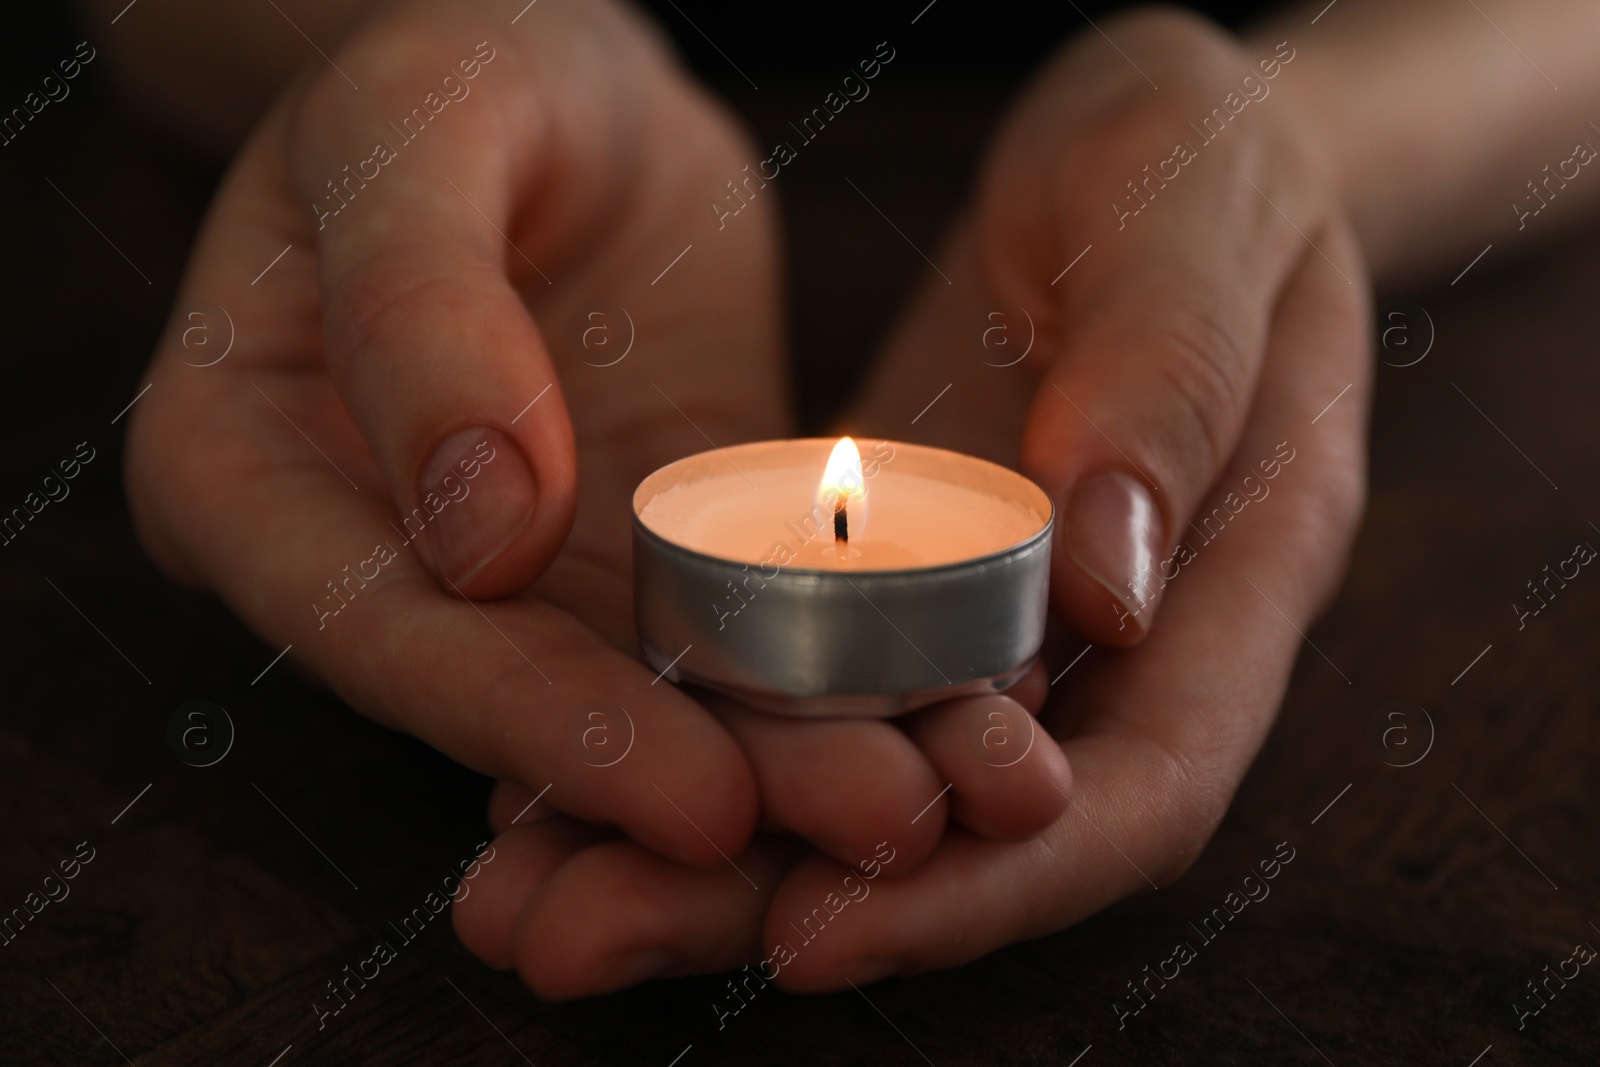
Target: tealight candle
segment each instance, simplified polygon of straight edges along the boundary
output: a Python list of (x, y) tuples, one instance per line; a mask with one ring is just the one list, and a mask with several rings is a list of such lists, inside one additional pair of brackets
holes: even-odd
[(718, 449), (676, 461), (648, 476), (634, 492), (635, 613), (644, 658), (667, 678), (707, 685), (773, 712), (802, 715), (890, 716), (954, 696), (1003, 690), (1028, 672), (1043, 642), (1053, 510), (1048, 496), (1025, 477), (989, 462), (941, 449), (884, 441), (868, 442), (864, 453), (847, 438), (761, 442)]

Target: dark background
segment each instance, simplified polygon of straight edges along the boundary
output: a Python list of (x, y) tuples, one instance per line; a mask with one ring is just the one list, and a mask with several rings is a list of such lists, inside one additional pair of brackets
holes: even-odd
[[(0, 952), (0, 1064), (136, 1064), (309, 1063), (670, 1064), (780, 1063), (1097, 1064), (1471, 1064), (1581, 1064), (1600, 1061), (1600, 976), (1584, 972), (1520, 1033), (1510, 1003), (1582, 939), (1598, 945), (1595, 671), (1600, 579), (1581, 578), (1522, 632), (1509, 608), (1526, 581), (1597, 533), (1594, 308), (1600, 246), (1587, 231), (1535, 262), (1498, 247), (1458, 285), (1396, 295), (1416, 339), (1431, 321), (1436, 343), (1415, 367), (1379, 366), (1370, 510), (1341, 599), (1309, 636), (1353, 685), (1307, 648), (1277, 727), (1208, 852), (1183, 880), (1047, 939), (1007, 949), (965, 969), (823, 998), (769, 993), (718, 1034), (710, 1004), (722, 982), (685, 978), (579, 1004), (538, 1005), (512, 977), (483, 971), (438, 922), (321, 1034), (309, 1002), (482, 838), (485, 783), (415, 743), (372, 726), (281, 667), (250, 686), (274, 655), (208, 596), (178, 589), (153, 569), (133, 542), (121, 491), (118, 413), (136, 392), (216, 169), (127, 118), (91, 65), (70, 98), (0, 153), (1, 506), (10, 507), (81, 440), (99, 451), (64, 502), (50, 505), (0, 557), (5, 619), (0, 654), (0, 911), (12, 909), (81, 840), (98, 851), (71, 888)], [(900, 50), (866, 107), (830, 128), (781, 180), (790, 229), (798, 364), (829, 376), (857, 368), (923, 263), (843, 181), (896, 187), (896, 223), (927, 248), (960, 198), (993, 118), (1049, 46), (1085, 25), (1076, 11), (941, 0), (912, 28), (918, 3), (863, 11), (845, 5), (684, 7), (761, 88), (754, 92), (668, 3), (660, 16), (695, 65), (767, 139), (880, 39)], [(1299, 853), (1274, 886), (1121, 1032), (1109, 1004), (1283, 840)], [(79, 38), (47, 7), (8, 13), (0, 72), (14, 93)], [(169, 748), (166, 726), (178, 705), (200, 698), (224, 705), (239, 732), (233, 751), (213, 768), (189, 768)], [(51, 181), (139, 265), (146, 283), (51, 186)]]

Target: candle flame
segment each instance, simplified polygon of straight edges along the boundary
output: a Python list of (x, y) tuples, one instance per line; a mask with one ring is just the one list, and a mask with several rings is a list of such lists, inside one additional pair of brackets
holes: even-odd
[(818, 491), (818, 501), (834, 508), (841, 502), (864, 500), (866, 494), (865, 481), (859, 449), (851, 437), (845, 435), (834, 447), (827, 462)]

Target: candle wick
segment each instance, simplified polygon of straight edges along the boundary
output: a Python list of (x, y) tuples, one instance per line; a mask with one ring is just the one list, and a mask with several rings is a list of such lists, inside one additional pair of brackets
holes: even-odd
[(834, 531), (836, 543), (848, 543), (848, 523), (845, 500), (842, 494), (835, 506), (834, 515)]

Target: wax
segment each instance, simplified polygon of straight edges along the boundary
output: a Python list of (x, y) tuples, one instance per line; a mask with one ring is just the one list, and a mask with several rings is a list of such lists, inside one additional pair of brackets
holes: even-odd
[(835, 541), (831, 503), (819, 495), (819, 479), (833, 441), (801, 440), (740, 447), (728, 455), (710, 453), (664, 470), (641, 486), (636, 503), (641, 523), (665, 540), (707, 556), (753, 565), (781, 563), (786, 570), (897, 571), (961, 563), (1008, 550), (1038, 533), (1049, 520), (1048, 503), (1017, 492), (993, 465), (942, 450), (900, 447), (900, 454), (886, 442), (862, 442), (866, 495), (846, 502), (850, 538), (845, 545)]

